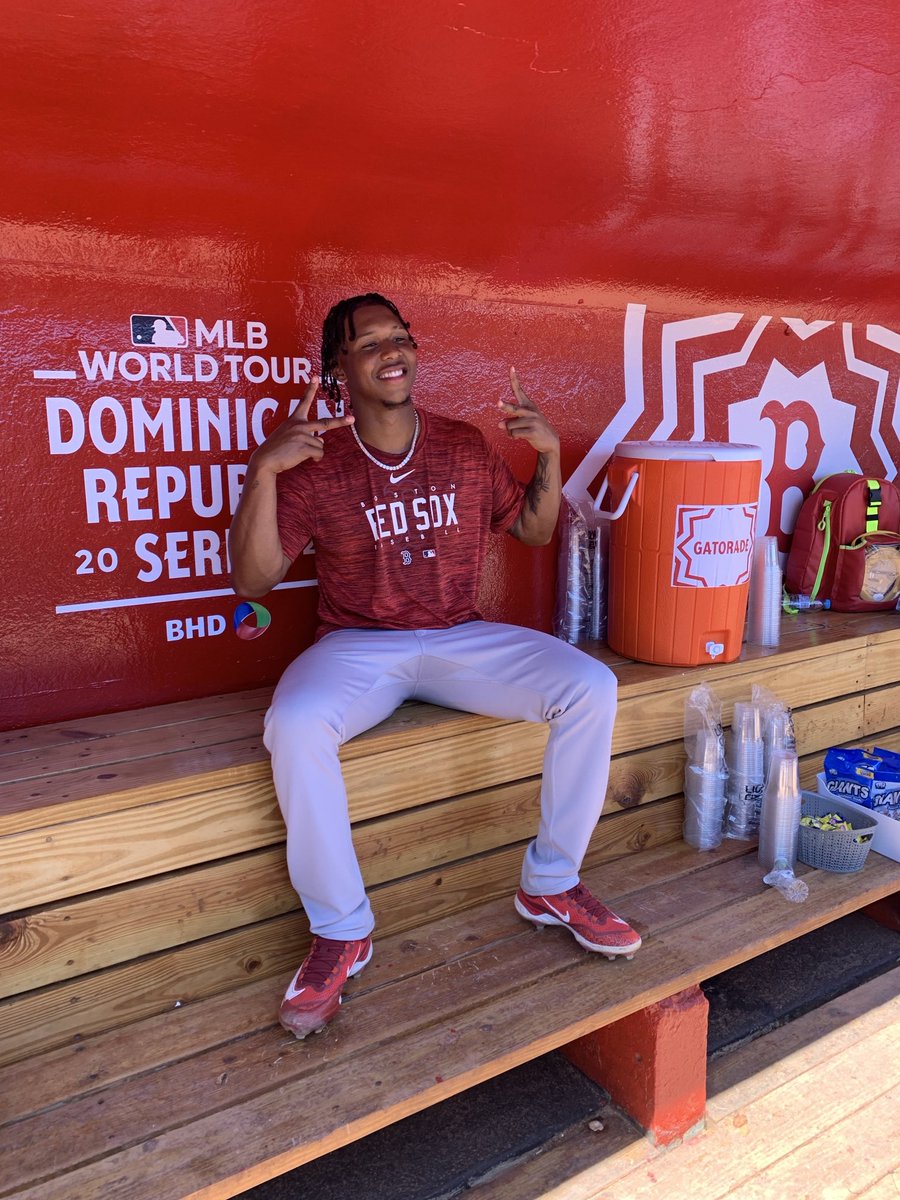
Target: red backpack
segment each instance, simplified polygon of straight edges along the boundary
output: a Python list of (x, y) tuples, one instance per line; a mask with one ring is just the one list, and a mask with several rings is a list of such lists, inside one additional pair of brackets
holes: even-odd
[(900, 492), (892, 482), (851, 472), (828, 475), (820, 480), (800, 508), (785, 569), (785, 591), (829, 601), (832, 609), (845, 612), (885, 610), (895, 606), (900, 595)]

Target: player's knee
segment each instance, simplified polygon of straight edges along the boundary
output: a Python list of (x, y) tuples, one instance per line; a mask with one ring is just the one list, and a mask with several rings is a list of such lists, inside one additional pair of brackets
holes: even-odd
[(587, 701), (605, 711), (614, 710), (617, 702), (617, 693), (618, 681), (614, 673), (604, 664), (585, 654), (586, 663), (582, 665), (581, 681)]
[(321, 738), (334, 740), (337, 735), (322, 713), (321, 697), (312, 689), (297, 689), (275, 695), (265, 718), (265, 744), (269, 749), (278, 744), (313, 744)]

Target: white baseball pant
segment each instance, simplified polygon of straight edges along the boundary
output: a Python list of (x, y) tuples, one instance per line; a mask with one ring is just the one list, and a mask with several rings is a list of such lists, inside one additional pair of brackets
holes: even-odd
[(558, 639), (529, 628), (477, 621), (447, 629), (408, 631), (346, 629), (330, 633), (299, 656), (282, 675), (265, 720), (265, 743), (271, 754), (276, 791), (287, 829), (287, 859), (291, 882), (299, 894), (314, 933), (341, 940), (364, 938), (375, 925), (353, 845), (346, 794), (338, 756), (339, 745), (387, 718), (404, 700), (413, 699), (487, 716), (549, 723), (550, 733), (543, 763), (539, 828), (524, 857), (520, 884), (529, 894), (555, 894), (572, 888), (605, 799), (616, 705), (617, 678), (605, 665)]

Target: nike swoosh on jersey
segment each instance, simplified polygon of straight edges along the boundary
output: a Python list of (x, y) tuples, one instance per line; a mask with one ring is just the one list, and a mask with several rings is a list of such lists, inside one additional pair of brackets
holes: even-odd
[(414, 469), (398, 475), (391, 473), (389, 477), (390, 483), (394, 484), (398, 483), (413, 473)]

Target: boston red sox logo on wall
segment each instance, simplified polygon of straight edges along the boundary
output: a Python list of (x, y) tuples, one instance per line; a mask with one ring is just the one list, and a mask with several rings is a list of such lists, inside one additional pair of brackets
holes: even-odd
[(675, 320), (639, 304), (628, 304), (624, 324), (624, 401), (566, 483), (566, 493), (578, 499), (595, 492), (599, 476), (618, 441), (660, 439), (728, 441), (758, 445), (763, 449), (763, 481), (757, 532), (776, 535), (786, 550), (798, 506), (817, 478), (850, 468), (893, 479), (900, 467), (900, 334), (880, 325), (857, 326), (847, 322), (728, 312)]

